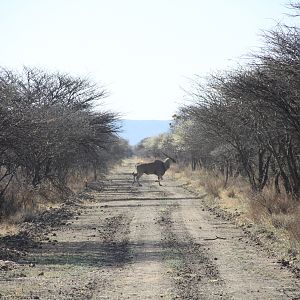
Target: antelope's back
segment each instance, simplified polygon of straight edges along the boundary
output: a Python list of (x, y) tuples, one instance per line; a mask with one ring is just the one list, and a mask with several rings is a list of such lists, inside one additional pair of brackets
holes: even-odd
[(165, 173), (165, 169), (164, 164), (163, 162), (159, 160), (155, 160), (154, 162), (148, 163), (139, 164), (136, 166), (138, 174), (139, 173), (144, 173), (148, 175), (151, 174), (162, 175)]

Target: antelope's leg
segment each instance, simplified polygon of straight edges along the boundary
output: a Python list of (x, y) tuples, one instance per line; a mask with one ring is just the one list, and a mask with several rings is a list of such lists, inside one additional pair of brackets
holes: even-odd
[(163, 186), (162, 185), (160, 182), (160, 181), (162, 178), (162, 176), (158, 176), (158, 180), (159, 186)]
[(136, 181), (136, 175), (133, 171), (132, 176), (133, 174), (133, 180), (132, 184), (133, 186)]
[(142, 186), (142, 184), (140, 184), (139, 179), (143, 174), (137, 174), (136, 178), (136, 182), (137, 181), (139, 186)]

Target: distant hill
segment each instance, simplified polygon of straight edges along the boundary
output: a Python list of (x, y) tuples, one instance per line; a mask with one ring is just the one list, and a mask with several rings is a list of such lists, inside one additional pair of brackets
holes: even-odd
[(170, 120), (130, 120), (124, 119), (120, 121), (122, 125), (122, 130), (120, 134), (119, 135), (123, 138), (127, 140), (128, 140), (130, 145), (135, 145), (143, 139), (152, 136), (167, 132), (169, 130), (169, 126)]

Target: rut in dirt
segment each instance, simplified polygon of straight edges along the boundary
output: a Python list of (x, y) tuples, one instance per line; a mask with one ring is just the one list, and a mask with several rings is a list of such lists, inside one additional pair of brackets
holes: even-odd
[[(177, 208), (178, 210), (178, 205), (173, 205), (162, 212), (159, 221), (163, 231), (163, 243), (166, 250), (164, 257), (167, 264), (173, 261), (173, 280), (179, 299), (209, 299), (208, 295), (217, 296), (221, 299), (227, 299), (226, 292), (226, 287), (219, 275), (218, 269), (204, 247), (200, 243), (195, 243), (185, 227), (182, 220), (176, 220), (176, 225), (174, 223), (172, 215)], [(180, 227), (180, 235), (178, 235), (178, 231), (174, 226)], [(176, 265), (174, 265), (174, 261), (176, 261)]]

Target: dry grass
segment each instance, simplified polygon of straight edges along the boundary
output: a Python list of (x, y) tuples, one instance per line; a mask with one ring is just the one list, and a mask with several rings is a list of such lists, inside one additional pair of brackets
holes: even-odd
[(298, 206), (294, 211), (291, 217), (284, 223), (286, 226), (287, 227), (288, 231), (292, 238), (298, 241), (300, 241), (300, 207), (298, 204)]
[(10, 223), (9, 221), (5, 221), (7, 222), (0, 223), (0, 237), (10, 235), (14, 235), (18, 233), (19, 231), (19, 227), (18, 225), (14, 223)]
[[(90, 171), (82, 171), (73, 172), (71, 176), (68, 177), (67, 181), (67, 185), (70, 190), (75, 193), (82, 191), (86, 186), (88, 183), (100, 180), (104, 177), (104, 169), (102, 174), (98, 170), (96, 174), (95, 174), (93, 170), (88, 170)], [(112, 167), (108, 166), (108, 170)]]
[(189, 168), (176, 165), (173, 167), (172, 165), (171, 173), (174, 178), (183, 181), (185, 185), (190, 186), (194, 189), (204, 191), (215, 198), (222, 198), (226, 193), (226, 196), (233, 199), (239, 196), (243, 191), (248, 190), (248, 188), (245, 182), (239, 178), (230, 179), (228, 183), (226, 188), (224, 188), (225, 181), (224, 180), (224, 176), (219, 172), (214, 171), (210, 171), (203, 169), (193, 171)]
[(214, 180), (207, 180), (204, 184), (204, 188), (206, 192), (216, 198), (218, 198), (220, 197), (220, 193), (223, 185), (221, 181), (217, 176)]
[[(19, 179), (12, 182), (6, 192), (4, 201), (1, 205), (0, 231), (0, 235), (15, 234), (18, 230), (19, 224), (24, 221), (29, 221), (39, 212), (60, 206), (63, 202), (65, 198), (64, 191), (57, 188), (50, 182), (46, 182), (42, 184), (37, 188), (33, 188), (30, 184), (19, 178)], [(94, 175), (92, 171), (87, 173), (74, 173), (68, 179), (68, 191), (76, 193), (83, 190), (87, 182), (94, 180)]]
[(252, 193), (247, 196), (249, 204), (249, 214), (253, 220), (262, 224), (268, 224), (274, 228), (274, 230), (279, 229), (279, 230), (283, 229), (289, 231), (292, 229), (291, 223), (294, 223), (293, 227), (297, 219), (295, 215), (299, 210), (299, 203), (284, 193), (278, 194), (270, 187), (266, 187), (261, 193), (255, 194)]

